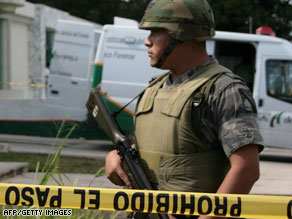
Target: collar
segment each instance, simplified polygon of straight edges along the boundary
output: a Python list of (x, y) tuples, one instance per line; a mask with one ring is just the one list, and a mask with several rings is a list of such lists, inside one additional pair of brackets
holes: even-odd
[(171, 76), (171, 71), (163, 86), (163, 88), (168, 88), (176, 86), (180, 84), (197, 73), (203, 67), (209, 65), (213, 63), (218, 63), (217, 59), (211, 56), (210, 57), (206, 62), (205, 62), (192, 68), (186, 72), (184, 73), (175, 80), (173, 82), (173, 80)]

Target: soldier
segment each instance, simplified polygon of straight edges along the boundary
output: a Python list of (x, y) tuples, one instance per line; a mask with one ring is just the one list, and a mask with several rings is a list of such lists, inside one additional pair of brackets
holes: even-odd
[[(206, 50), (206, 40), (210, 39), (215, 35), (213, 13), (206, 0), (157, 0), (150, 3), (138, 28), (150, 30), (151, 32), (145, 43), (148, 48), (148, 53), (151, 60), (151, 66), (170, 71), (153, 79), (151, 86), (147, 87), (137, 104), (135, 120), (135, 129), (136, 147), (138, 148), (144, 170), (152, 183), (158, 190), (165, 190), (195, 192), (228, 193), (247, 194), (259, 177), (259, 163), (258, 154), (262, 147), (262, 140), (256, 121), (256, 108), (251, 94), (245, 83), (228, 69), (220, 65), (214, 57), (209, 57)], [(131, 182), (122, 168), (120, 159), (116, 151), (111, 151), (106, 158), (106, 176), (117, 185), (125, 185), (131, 188)], [(215, 217), (202, 216), (198, 217), (185, 217), (205, 219)], [(169, 215), (170, 218), (185, 218), (181, 216)]]

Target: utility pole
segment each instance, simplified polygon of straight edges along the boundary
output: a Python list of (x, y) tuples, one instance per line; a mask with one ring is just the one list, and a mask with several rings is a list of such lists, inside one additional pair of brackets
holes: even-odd
[(253, 20), (252, 16), (249, 16), (249, 33), (253, 33)]

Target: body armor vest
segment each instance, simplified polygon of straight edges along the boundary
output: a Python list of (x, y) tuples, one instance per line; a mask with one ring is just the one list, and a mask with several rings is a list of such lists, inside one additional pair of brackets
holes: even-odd
[(135, 126), (135, 132), (136, 142), (141, 158), (141, 164), (151, 182), (160, 190), (203, 192), (216, 192), (224, 178), (229, 168), (229, 161), (221, 148), (211, 150), (206, 148), (202, 142), (200, 136), (200, 113), (202, 109), (207, 101), (209, 91), (212, 85), (222, 73), (231, 72), (219, 64), (213, 63), (200, 69), (195, 75), (177, 86), (170, 88), (161, 88), (168, 75), (161, 76), (157, 81), (159, 81), (146, 89), (143, 95), (139, 100), (136, 111)]

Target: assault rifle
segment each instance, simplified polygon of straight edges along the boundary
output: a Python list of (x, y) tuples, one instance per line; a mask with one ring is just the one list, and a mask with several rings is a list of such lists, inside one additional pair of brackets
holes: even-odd
[[(100, 92), (97, 88), (91, 89), (90, 95), (87, 101), (86, 106), (88, 110), (93, 116), (96, 121), (110, 138), (118, 152), (121, 158), (124, 170), (126, 171), (129, 177), (134, 188), (138, 189), (147, 190), (153, 190), (153, 187), (147, 178), (139, 163), (138, 153), (135, 148), (131, 148), (132, 142), (128, 136), (124, 135), (115, 119), (113, 115), (111, 115), (104, 101)], [(159, 218), (166, 219), (169, 217), (164, 214), (159, 214)]]

